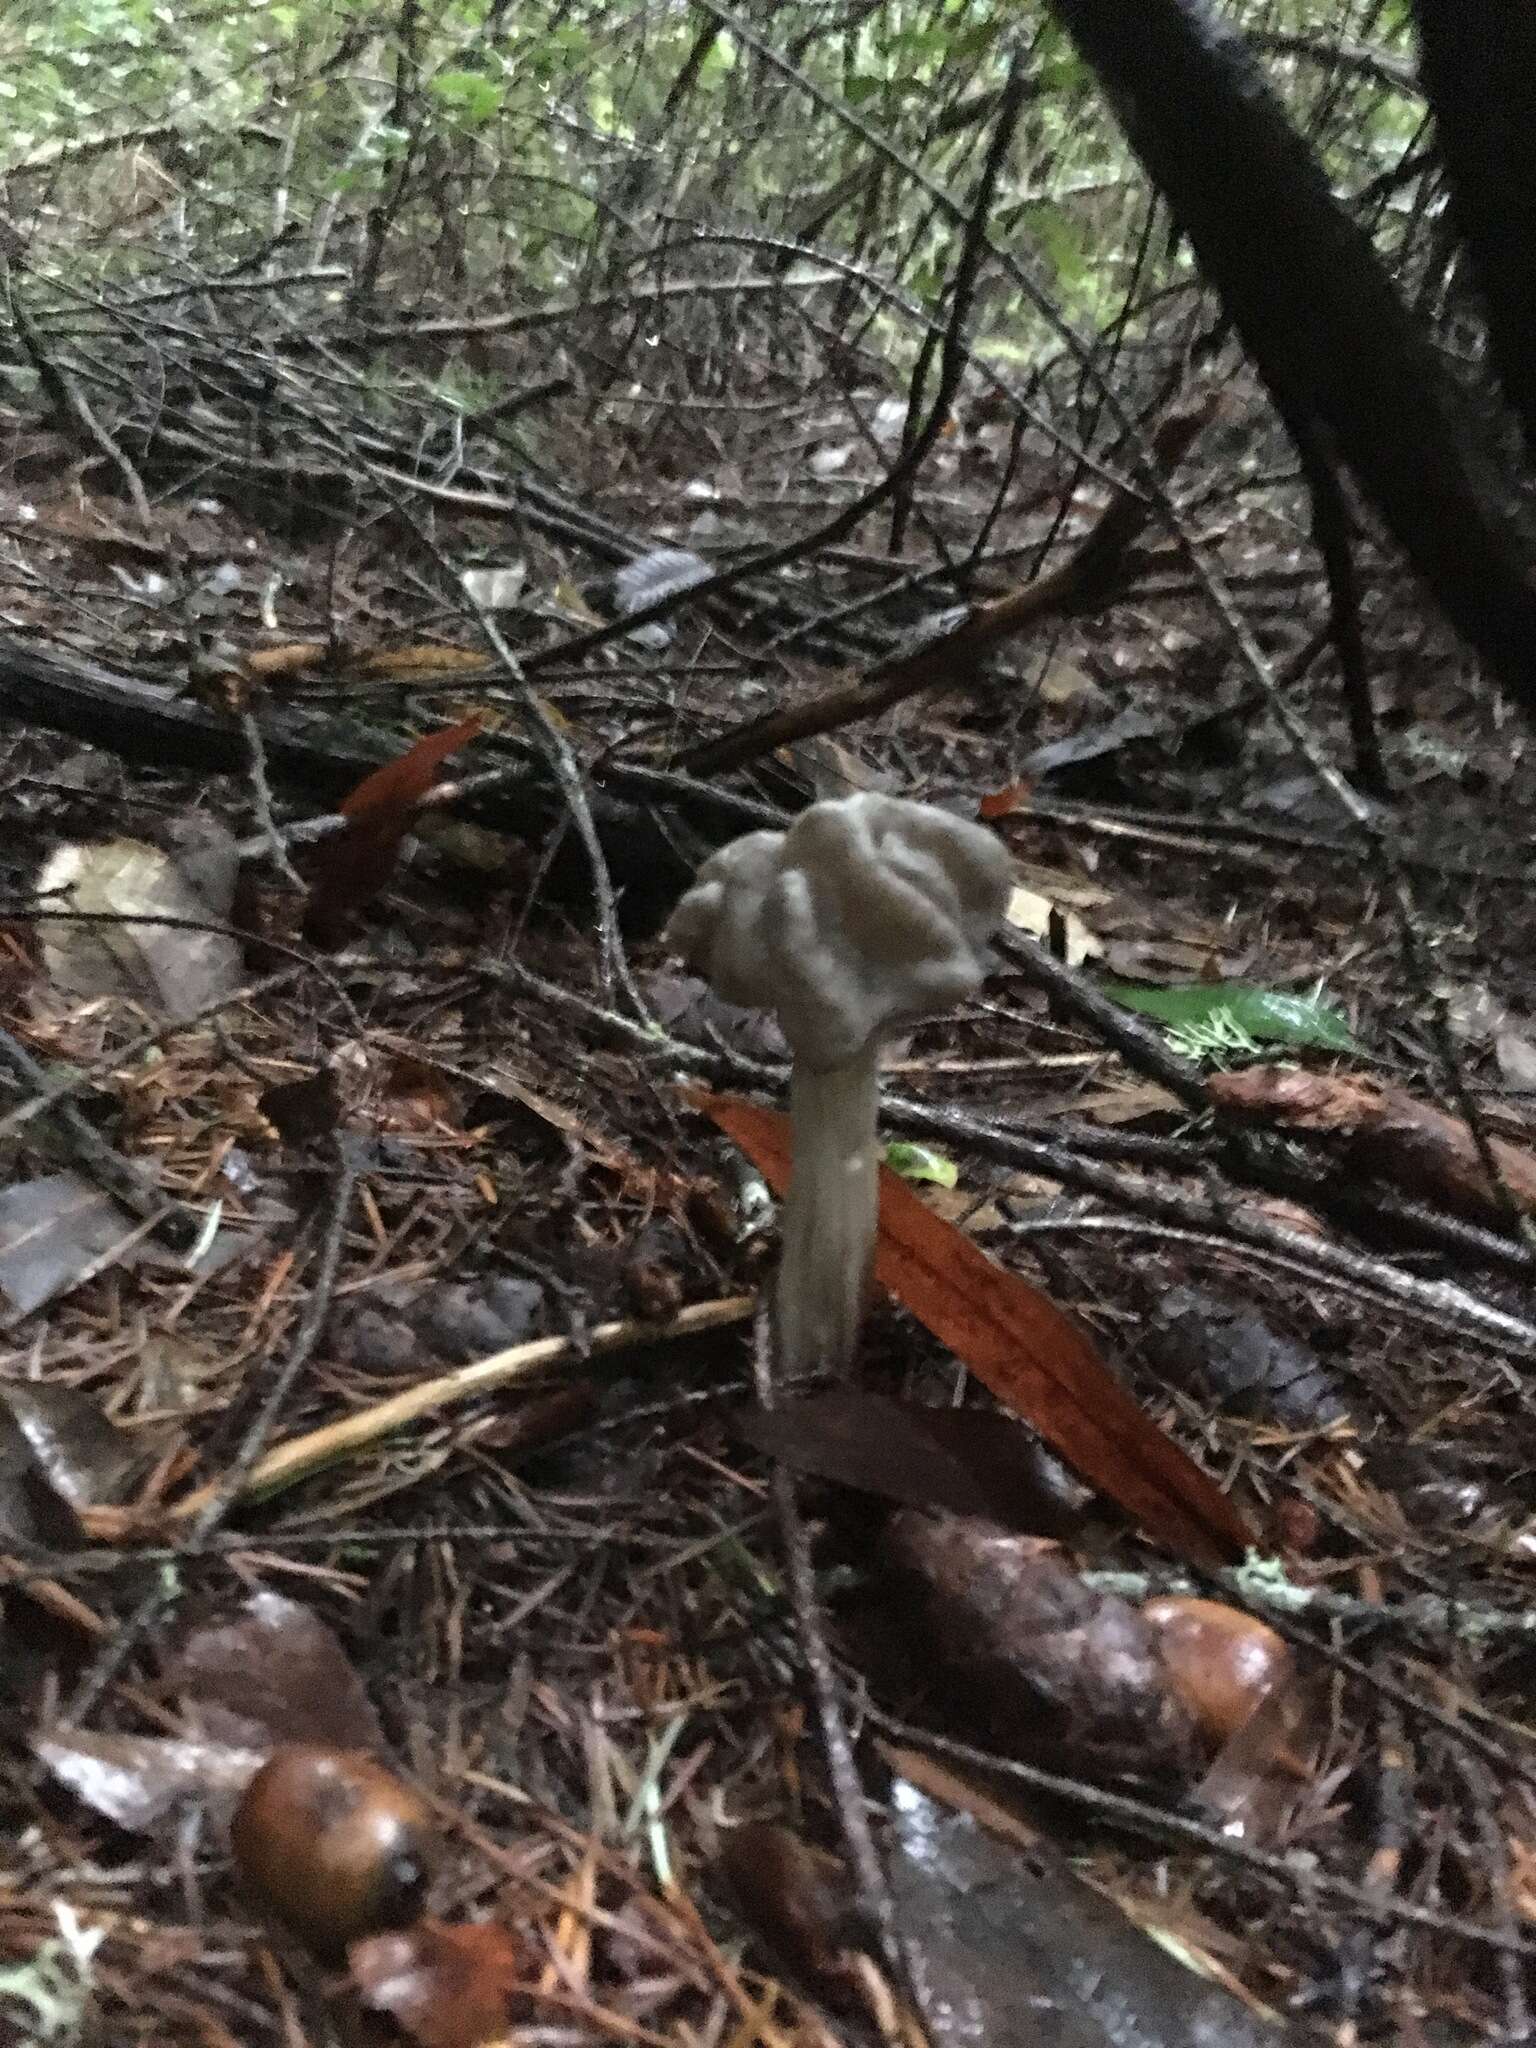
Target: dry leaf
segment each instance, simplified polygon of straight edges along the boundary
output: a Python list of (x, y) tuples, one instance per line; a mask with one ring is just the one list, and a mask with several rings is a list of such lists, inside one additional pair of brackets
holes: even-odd
[(166, 1669), (166, 1683), (226, 1735), (238, 1721), (242, 1740), (250, 1739), (255, 1747), (302, 1742), (377, 1752), (385, 1748), (382, 1728), (361, 1680), (334, 1632), (306, 1606), (265, 1590), (254, 1595), (234, 1617), (193, 1631)]
[[(237, 866), (232, 843), (216, 848), (212, 831), (201, 834), (202, 853), (177, 856), (144, 842), (127, 838), (61, 847), (48, 859), (36, 886), (57, 908), (112, 921), (97, 923), (45, 918), (38, 926), (46, 970), (54, 987), (71, 997), (124, 996), (175, 1020), (185, 1019), (239, 988), (241, 960), (237, 940), (223, 932), (188, 929), (187, 924), (225, 924), (229, 921)], [(138, 922), (150, 918), (182, 920), (182, 924)]]
[(937, 1408), (856, 1391), (832, 1391), (741, 1412), (734, 1420), (738, 1432), (756, 1448), (780, 1459), (798, 1472), (836, 1481), (913, 1507), (986, 1517), (1007, 1527), (1042, 1535), (1059, 1535), (1082, 1526), (1092, 1497), (1020, 1424), (1010, 1418), (976, 1409)]
[(179, 1809), (194, 1804), (206, 1809), (218, 1823), (225, 1823), (246, 1786), (265, 1760), (265, 1751), (214, 1741), (152, 1737), (69, 1728), (33, 1738), (32, 1748), (47, 1769), (81, 1801), (125, 1829), (138, 1834), (148, 1833)]
[(14, 1184), (0, 1192), (0, 1287), (19, 1315), (27, 1314), (108, 1264), (131, 1254), (143, 1240), (144, 1226), (80, 1176), (68, 1172)]
[[(929, 1209), (898, 1177), (882, 1166), (875, 1277), (961, 1358), (1002, 1403), (1029, 1422), (1074, 1469), (1180, 1556), (1205, 1565), (1240, 1558), (1251, 1540), (1241, 1515), (1211, 1479), (1151, 1421), (1106, 1367), (1083, 1332), (1041, 1290), (991, 1260), (972, 1240)], [(791, 1148), (788, 1118), (741, 1100), (692, 1091), (689, 1098), (743, 1149), (780, 1195), (789, 1183)]]
[(423, 2048), (490, 2048), (512, 2041), (511, 2001), (528, 1975), (528, 1959), (522, 1945), (506, 1930), (494, 1925), (453, 1925), (425, 1918), (405, 1932), (380, 1935), (353, 1944), (349, 1952), (350, 1973), (367, 2007), (388, 2014)]
[(1495, 1041), (1495, 1054), (1502, 1078), (1510, 1088), (1522, 1092), (1536, 1091), (1536, 1041), (1527, 1031), (1511, 1027), (1498, 1031)]
[[(1479, 1220), (1504, 1221), (1505, 1209), (1484, 1174), (1472, 1134), (1464, 1122), (1372, 1076), (1358, 1073), (1323, 1075), (1274, 1066), (1256, 1066), (1237, 1073), (1213, 1074), (1207, 1083), (1212, 1097), (1221, 1107), (1289, 1127), (1338, 1137), (1355, 1165), (1412, 1195), (1426, 1195)], [(1490, 1138), (1490, 1148), (1508, 1194), (1521, 1211), (1536, 1214), (1536, 1154), (1505, 1141)]]
[(1074, 910), (1064, 909), (1053, 899), (1020, 884), (1012, 889), (1006, 909), (1007, 922), (1043, 942), (1049, 942), (1053, 917), (1060, 918), (1065, 930), (1065, 961), (1068, 966), (1077, 967), (1086, 960), (1102, 957), (1105, 948)]
[(0, 1291), (11, 1301), (15, 1317), (23, 1316), (110, 1265), (154, 1268), (203, 1277), (219, 1270), (256, 1240), (251, 1230), (220, 1229), (198, 1259), (191, 1264), (150, 1237), (143, 1222), (132, 1218), (79, 1174), (66, 1172), (15, 1184), (0, 1191)]

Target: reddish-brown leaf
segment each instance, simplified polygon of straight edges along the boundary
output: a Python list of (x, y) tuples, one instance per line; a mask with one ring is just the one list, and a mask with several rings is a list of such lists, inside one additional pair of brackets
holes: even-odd
[(305, 922), (306, 933), (315, 943), (333, 943), (345, 918), (372, 898), (386, 884), (416, 809), (435, 783), (442, 761), (480, 732), (483, 722), (479, 714), (425, 736), (405, 753), (365, 778), (339, 806), (347, 826), (321, 846), (312, 876)]
[(813, 1980), (838, 2003), (848, 1987), (847, 1950), (857, 1944), (847, 1876), (833, 1857), (816, 1849), (782, 1826), (765, 1822), (750, 1822), (727, 1831), (716, 1867), (742, 1918), (773, 1952)]
[[(1105, 1366), (1084, 1334), (1039, 1288), (1000, 1266), (962, 1232), (932, 1212), (897, 1175), (882, 1167), (875, 1277), (963, 1361), (1001, 1402), (1028, 1421), (1075, 1470), (1173, 1551), (1190, 1561), (1208, 1565), (1241, 1556), (1251, 1540), (1239, 1512), (1208, 1476), (1149, 1418)], [(788, 1118), (740, 1099), (694, 1091), (689, 1098), (738, 1144), (780, 1194), (787, 1186), (792, 1155)]]
[(993, 792), (983, 795), (978, 804), (978, 816), (983, 821), (989, 821), (1013, 814), (1027, 804), (1034, 786), (1031, 781), (1018, 781)]
[(426, 1917), (404, 1932), (384, 1934), (353, 1944), (349, 1952), (350, 1972), (367, 2006), (389, 2014), (421, 2048), (491, 2048), (510, 2039), (510, 2003), (527, 1974), (529, 1960), (523, 1947), (508, 1931), (495, 1925), (449, 1924)]

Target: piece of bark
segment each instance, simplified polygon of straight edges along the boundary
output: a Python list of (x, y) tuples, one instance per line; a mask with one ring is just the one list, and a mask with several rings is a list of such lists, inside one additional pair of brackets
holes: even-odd
[(1101, 1781), (1127, 1778), (1192, 1783), (1199, 1746), (1191, 1716), (1169, 1681), (1153, 1632), (1137, 1610), (1113, 1594), (1087, 1586), (1057, 1545), (974, 1518), (901, 1509), (886, 1527), (883, 1545), (892, 1597), (890, 1615), (955, 1716), (1005, 1751)]

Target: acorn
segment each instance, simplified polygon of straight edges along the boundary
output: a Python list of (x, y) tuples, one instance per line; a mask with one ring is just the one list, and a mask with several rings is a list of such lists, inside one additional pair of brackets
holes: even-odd
[(1218, 1745), (1225, 1742), (1245, 1724), (1269, 1692), (1289, 1673), (1291, 1658), (1286, 1642), (1272, 1629), (1244, 1612), (1211, 1600), (1166, 1595), (1147, 1602), (1141, 1609), (1142, 1619), (1149, 1625), (1171, 1686), (1190, 1711), (1201, 1730)]
[(250, 1781), (231, 1822), (231, 1843), (241, 1887), (259, 1908), (323, 1959), (338, 1959), (353, 1940), (410, 1925), (419, 1915), (431, 1874), (436, 1831), (422, 1799), (366, 1753), (305, 1744), (281, 1746)]

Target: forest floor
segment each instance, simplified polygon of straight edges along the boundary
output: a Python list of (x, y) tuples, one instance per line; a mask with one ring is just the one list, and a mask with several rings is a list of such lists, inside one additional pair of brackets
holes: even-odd
[[(627, 554), (694, 548), (723, 563), (793, 538), (869, 489), (893, 454), (894, 381), (866, 378), (833, 405), (743, 342), (761, 405), (547, 397), (516, 441), (403, 383), (372, 443), (334, 432), (340, 372), (251, 395), (167, 322), (158, 405), (119, 440), (124, 464), (81, 452), (22, 402), (0, 417), (1, 670), (16, 640), (143, 708), (126, 754), (76, 706), (1, 734), (0, 2029), (115, 2047), (1020, 2041), (1052, 2009), (1064, 2043), (1271, 2038), (1263, 2021), (1342, 2044), (1526, 2039), (1536, 1937), (1536, 978), (1528, 875), (1536, 799), (1523, 733), (1390, 565), (1368, 559), (1365, 624), (1394, 798), (1365, 833), (1256, 700), (1198, 575), (1170, 541), (1089, 616), (1044, 620), (979, 673), (712, 779), (718, 801), (676, 772), (681, 752), (883, 658), (934, 604), (938, 546), (962, 557), (996, 511), (970, 596), (997, 596), (1103, 515), (1112, 489), (1031, 430), (1007, 489), (1008, 419), (968, 396), (928, 465), (894, 557), (880, 509), (855, 535), (624, 635), (611, 576)], [(1144, 1412), (1224, 1488), (1277, 1565), (1217, 1574), (1102, 1495), (1012, 1473), (1010, 1525), (924, 1521), (998, 1455), (996, 1436), (928, 1440), (910, 1409), (994, 1411), (917, 1281), (871, 1311), (855, 1385), (756, 1436), (751, 1302), (775, 1261), (759, 1174), (700, 1092), (781, 1102), (783, 1042), (666, 957), (659, 926), (699, 857), (813, 798), (883, 788), (993, 820), (1019, 864), (1015, 942), (978, 998), (890, 1051), (888, 1133), (934, 1226), (959, 1232), (1068, 1312)], [(348, 1969), (272, 1928), (232, 1873), (231, 1804), (276, 1745), (315, 1742), (384, 1755), (431, 1810), (432, 1918), (355, 1950)], [(1351, 767), (1303, 507), (1258, 398), (1238, 382), (1177, 486), (1185, 522), (1222, 576), (1310, 743)], [(1251, 1615), (1243, 1653), (1280, 1660), (1226, 1726), (1190, 1705), (1140, 1606), (1195, 1590)], [(346, 839), (275, 831), (324, 816), (372, 763), (478, 717), (438, 774), (498, 772), (466, 805), (412, 806), (410, 769)], [(1073, 990), (1193, 988), (1170, 1041), (1156, 1023), (1111, 1042)], [(589, 770), (612, 916), (546, 763), (563, 749)], [(1337, 1084), (1283, 1130), (1274, 1097), (1222, 1093), (1255, 1070)], [(486, 659), (462, 571), (527, 680)], [(141, 1214), (113, 1202), (123, 1160), (156, 1190)], [(40, 916), (38, 876), (103, 921)], [(345, 389), (355, 437), (378, 420), (362, 375)], [(1085, 428), (1070, 392), (1053, 400), (1064, 433)]]

